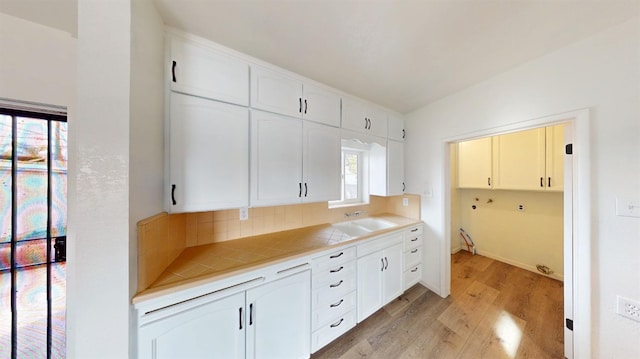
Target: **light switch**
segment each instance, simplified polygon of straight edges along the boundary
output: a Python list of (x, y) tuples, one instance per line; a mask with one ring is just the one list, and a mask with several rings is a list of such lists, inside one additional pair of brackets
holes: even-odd
[(640, 199), (616, 198), (616, 215), (621, 216), (636, 217), (640, 218)]

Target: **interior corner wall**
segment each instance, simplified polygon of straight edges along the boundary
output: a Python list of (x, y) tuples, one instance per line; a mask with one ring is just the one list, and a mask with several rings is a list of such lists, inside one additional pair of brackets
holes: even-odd
[[(138, 248), (137, 243), (137, 222), (157, 214), (163, 211), (164, 145), (164, 35), (164, 24), (151, 0), (137, 0), (131, 2), (131, 86), (129, 156), (130, 165), (129, 192), (129, 294), (131, 299), (136, 293), (137, 289)], [(132, 319), (131, 327), (133, 336), (135, 324)], [(135, 351), (135, 344), (130, 348)], [(136, 342), (132, 335), (132, 343)], [(131, 357), (136, 357), (132, 351)]]
[(636, 18), (602, 31), (588, 38), (553, 52), (419, 109), (405, 116), (405, 126), (412, 136), (405, 141), (407, 192), (422, 194), (433, 186), (433, 198), (423, 198), (421, 214), (425, 223), (425, 252), (434, 251), (425, 261), (423, 281), (431, 286), (443, 288), (440, 260), (450, 249), (445, 247), (445, 193), (450, 190), (445, 174), (447, 153), (444, 139), (471, 137), (477, 133), (488, 134), (494, 128), (584, 108), (590, 109), (589, 125), (590, 129), (590, 160), (591, 206), (591, 282), (592, 294), (591, 343), (579, 343), (591, 347), (586, 350), (595, 358), (640, 357), (638, 341), (638, 323), (618, 316), (615, 312), (617, 295), (640, 300), (640, 262), (636, 259), (640, 249), (638, 237), (640, 223), (638, 218), (615, 216), (615, 198), (640, 198), (640, 192), (640, 85), (640, 20)]
[(75, 181), (75, 197), (69, 201), (69, 226), (73, 231), (74, 254), (69, 259), (68, 295), (67, 354), (69, 358), (129, 358), (130, 308), (130, 267), (129, 194), (130, 144), (131, 0), (112, 0), (108, 1), (78, 0), (77, 115), (78, 120), (73, 134), (74, 164), (69, 176)]

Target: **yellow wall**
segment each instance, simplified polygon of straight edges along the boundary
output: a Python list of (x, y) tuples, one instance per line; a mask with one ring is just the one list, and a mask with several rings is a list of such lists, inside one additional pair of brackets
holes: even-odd
[[(535, 271), (537, 264), (547, 265), (553, 272), (552, 277), (563, 279), (563, 193), (559, 192), (516, 191), (496, 190), (457, 189), (460, 209), (458, 215), (454, 212), (452, 217), (458, 217), (461, 225), (474, 241), (479, 254), (494, 258), (520, 267)], [(463, 249), (467, 248), (456, 230), (452, 235), (452, 241), (458, 241)], [(524, 205), (524, 212), (517, 209), (519, 204)], [(476, 209), (471, 209), (474, 204)]]

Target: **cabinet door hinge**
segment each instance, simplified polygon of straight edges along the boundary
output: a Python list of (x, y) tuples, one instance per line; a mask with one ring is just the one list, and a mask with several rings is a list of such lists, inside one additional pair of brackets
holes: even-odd
[(565, 321), (566, 321), (566, 325), (567, 329), (568, 329), (572, 331), (573, 331), (573, 320), (566, 318)]
[(565, 147), (565, 153), (568, 155), (572, 155), (573, 153), (573, 149), (572, 144), (567, 144)]

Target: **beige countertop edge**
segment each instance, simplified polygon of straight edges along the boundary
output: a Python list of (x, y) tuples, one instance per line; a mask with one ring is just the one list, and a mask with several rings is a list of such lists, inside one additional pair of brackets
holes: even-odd
[(421, 223), (422, 220), (390, 214), (381, 214), (370, 217), (388, 220), (398, 224), (398, 226), (393, 227), (376, 231), (369, 234), (353, 238), (347, 241), (306, 250), (298, 253), (292, 253), (279, 257), (273, 257), (262, 262), (252, 263), (215, 273), (188, 279), (175, 283), (153, 288), (146, 289), (136, 294), (132, 299), (132, 304), (136, 304), (161, 297), (165, 295), (189, 289), (234, 276), (239, 275), (262, 268), (329, 250), (335, 248), (350, 245), (370, 238), (399, 230)]

